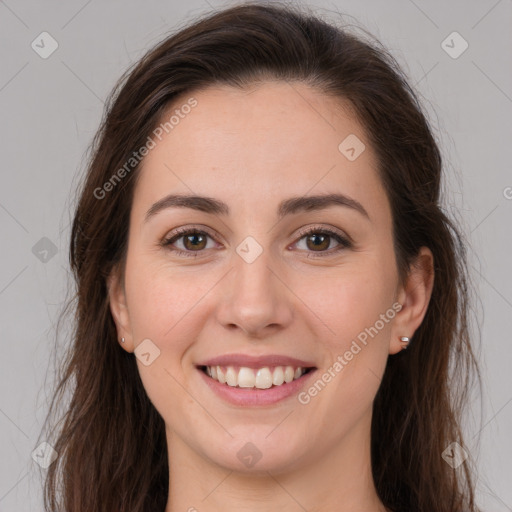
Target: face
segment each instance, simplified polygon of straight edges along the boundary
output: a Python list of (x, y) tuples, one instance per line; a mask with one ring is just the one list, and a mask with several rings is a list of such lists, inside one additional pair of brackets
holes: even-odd
[[(371, 409), (389, 354), (398, 351), (396, 337), (413, 333), (395, 331), (401, 293), (393, 248), (391, 211), (377, 172), (377, 161), (362, 127), (342, 102), (301, 84), (270, 82), (242, 91), (220, 85), (181, 97), (171, 109), (180, 109), (192, 95), (198, 103), (162, 136), (144, 159), (133, 200), (123, 289), (112, 287), (111, 306), (125, 350), (136, 351), (138, 369), (149, 398), (165, 421), (169, 443), (200, 460), (240, 471), (251, 471), (250, 455), (261, 456), (256, 469), (276, 471), (304, 466), (336, 449), (357, 432), (369, 433)], [(203, 201), (198, 209), (164, 199), (171, 195), (204, 196), (223, 204), (215, 211)], [(217, 379), (227, 378), (234, 387), (208, 376), (202, 367), (210, 362)], [(307, 199), (330, 194), (344, 195), (336, 201)], [(309, 369), (303, 376), (298, 366)]]

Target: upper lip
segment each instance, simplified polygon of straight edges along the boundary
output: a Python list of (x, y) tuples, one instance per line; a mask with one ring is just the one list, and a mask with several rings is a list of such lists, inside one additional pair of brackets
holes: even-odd
[(313, 363), (298, 359), (282, 355), (274, 355), (276, 354), (255, 356), (243, 354), (227, 354), (215, 357), (198, 364), (198, 366), (233, 366), (253, 368), (260, 368), (268, 366), (287, 366), (307, 368), (311, 368), (315, 367)]

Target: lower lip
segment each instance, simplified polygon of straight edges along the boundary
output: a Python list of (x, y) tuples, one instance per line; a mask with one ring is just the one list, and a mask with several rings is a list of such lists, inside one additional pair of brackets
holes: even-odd
[(311, 377), (317, 370), (312, 370), (305, 374), (301, 377), (289, 383), (285, 383), (279, 386), (273, 386), (267, 389), (247, 388), (234, 387), (221, 383), (216, 380), (211, 378), (204, 372), (198, 368), (198, 370), (205, 382), (216, 394), (225, 400), (235, 405), (246, 406), (268, 405), (273, 404), (297, 394), (309, 381)]

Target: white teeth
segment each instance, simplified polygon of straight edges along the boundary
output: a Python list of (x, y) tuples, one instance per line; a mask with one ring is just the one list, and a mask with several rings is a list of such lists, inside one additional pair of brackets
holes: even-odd
[(238, 380), (238, 387), (250, 388), (255, 387), (256, 383), (256, 378), (252, 369), (244, 367), (239, 369)]
[(222, 369), (218, 366), (216, 367), (217, 375), (217, 380), (221, 383), (226, 383), (226, 378), (224, 373)]
[(277, 386), (278, 385), (280, 385), (284, 383), (284, 372), (282, 367), (277, 367), (274, 369), (273, 376), (273, 384)]
[(286, 383), (288, 383), (292, 381), (294, 377), (294, 370), (291, 366), (287, 366), (284, 373), (284, 379)]
[(279, 386), (284, 383), (288, 383), (301, 377), (307, 371), (301, 367), (284, 366), (277, 366), (272, 369), (265, 367), (254, 369), (246, 367), (236, 367), (228, 366), (223, 369), (219, 366), (206, 366), (206, 373), (213, 379), (223, 384), (226, 384), (232, 387), (248, 388), (267, 389), (273, 386)]
[(234, 387), (237, 386), (238, 382), (237, 375), (233, 367), (228, 367), (226, 373), (226, 383), (230, 386)]
[(269, 389), (272, 385), (272, 375), (269, 368), (265, 367), (257, 371), (256, 378), (256, 388), (261, 389)]

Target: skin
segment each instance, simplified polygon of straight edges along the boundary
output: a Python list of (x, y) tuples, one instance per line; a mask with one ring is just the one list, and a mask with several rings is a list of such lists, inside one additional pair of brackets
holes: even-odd
[[(372, 405), (388, 358), (401, 350), (399, 336), (412, 336), (425, 316), (433, 285), (432, 252), (423, 247), (404, 287), (399, 283), (393, 246), (390, 205), (376, 171), (376, 158), (363, 129), (346, 104), (300, 83), (268, 82), (243, 90), (217, 85), (183, 97), (172, 106), (174, 110), (193, 94), (199, 104), (146, 155), (134, 195), (125, 268), (114, 271), (109, 280), (110, 303), (122, 348), (131, 352), (148, 337), (161, 353), (148, 367), (136, 360), (148, 396), (165, 421), (170, 471), (170, 494), (165, 512), (237, 510), (258, 511), (386, 511), (376, 493), (371, 475), (370, 436)], [(402, 308), (306, 406), (293, 397), (270, 406), (244, 407), (232, 405), (217, 397), (204, 383), (195, 365), (205, 359), (227, 353), (280, 354), (313, 361), (320, 375), (350, 348), (352, 341), (398, 301)], [(277, 222), (277, 203), (290, 197), (334, 192), (344, 193), (360, 202), (369, 214), (369, 220), (355, 210), (341, 206), (291, 215)], [(230, 216), (215, 215), (184, 208), (165, 209), (144, 223), (147, 210), (158, 200), (171, 193), (206, 195), (228, 203)], [(159, 244), (178, 228), (200, 224), (215, 234), (202, 243), (197, 259), (179, 256)], [(339, 243), (333, 238), (319, 249), (296, 233), (301, 227), (334, 227), (353, 239), (353, 247), (331, 252)], [(337, 147), (351, 133), (367, 144), (357, 160), (349, 161)], [(250, 265), (235, 250), (248, 235), (257, 240), (264, 252)], [(236, 454), (247, 442), (253, 443), (263, 456), (252, 468), (245, 467)], [(195, 251), (183, 236), (174, 242), (174, 248)], [(323, 251), (332, 255), (307, 258)]]

